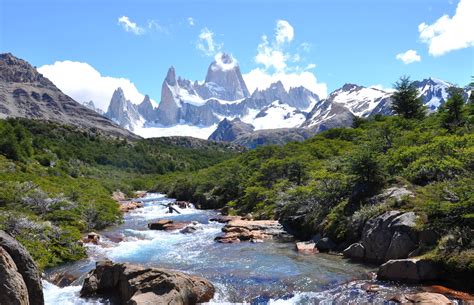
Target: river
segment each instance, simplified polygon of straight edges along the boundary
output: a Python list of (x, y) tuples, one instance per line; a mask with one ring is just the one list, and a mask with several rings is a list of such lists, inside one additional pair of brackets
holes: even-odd
[[(309, 304), (354, 303), (382, 303), (393, 294), (410, 291), (417, 288), (403, 286), (385, 285), (369, 279), (369, 275), (374, 269), (364, 265), (352, 263), (336, 255), (322, 254), (309, 255), (297, 253), (293, 242), (267, 241), (263, 243), (244, 242), (235, 244), (223, 244), (215, 242), (214, 238), (220, 234), (223, 224), (208, 221), (218, 215), (216, 211), (202, 210), (191, 208), (179, 210), (182, 214), (167, 214), (167, 208), (161, 204), (174, 201), (161, 194), (147, 194), (145, 206), (125, 214), (123, 224), (115, 226), (101, 232), (102, 239), (99, 245), (87, 244), (88, 259), (48, 270), (46, 274), (66, 273), (79, 278), (69, 286), (60, 288), (44, 280), (45, 301), (47, 305), (60, 304), (109, 304), (107, 300), (93, 299), (80, 299), (79, 294), (81, 281), (89, 270), (93, 269), (97, 260), (109, 259), (115, 262), (127, 262), (176, 270), (204, 277), (215, 285), (217, 292), (211, 304), (245, 303), (250, 304)], [(178, 221), (198, 221), (201, 229), (189, 234), (171, 232), (148, 230), (147, 223), (162, 218)], [(378, 292), (367, 292), (369, 287)]]

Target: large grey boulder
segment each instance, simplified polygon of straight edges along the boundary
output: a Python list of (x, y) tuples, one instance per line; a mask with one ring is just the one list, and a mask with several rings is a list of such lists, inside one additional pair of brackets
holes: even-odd
[(351, 245), (343, 251), (343, 255), (346, 257), (349, 257), (358, 260), (363, 260), (365, 256), (365, 249), (363, 245), (359, 243), (355, 243)]
[(390, 260), (379, 267), (377, 274), (377, 278), (381, 280), (389, 280), (409, 282), (420, 282), (439, 279), (441, 276), (440, 268), (433, 262), (425, 259), (415, 258), (407, 259)]
[(179, 272), (155, 268), (146, 268), (142, 266), (125, 263), (121, 264), (115, 264), (110, 261), (103, 261), (96, 264), (96, 268), (87, 275), (80, 293), (81, 297), (106, 296), (111, 294), (118, 297), (123, 304), (194, 304), (208, 302), (213, 296), (215, 292), (214, 286), (209, 282), (203, 278), (187, 275)]
[[(418, 247), (419, 239), (417, 230), (415, 229), (417, 216), (412, 212), (389, 211), (369, 220), (364, 227), (360, 244), (364, 249), (364, 255), (363, 260), (375, 263), (382, 263), (392, 259), (407, 258), (409, 254)], [(345, 257), (360, 259), (359, 255), (354, 257), (354, 251), (344, 251)]]
[(13, 260), (7, 252), (1, 247), (0, 248), (0, 305), (29, 305), (28, 293), (26, 285)]
[(3, 231), (0, 231), (0, 246), (12, 259), (17, 269), (17, 271), (21, 276), (26, 286), (29, 302), (30, 305), (44, 305), (44, 299), (42, 287), (41, 277), (36, 265), (29, 253), (21, 244), (12, 237)]

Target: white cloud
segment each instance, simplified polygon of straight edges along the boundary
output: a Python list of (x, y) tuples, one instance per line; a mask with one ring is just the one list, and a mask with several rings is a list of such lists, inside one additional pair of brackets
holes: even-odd
[(460, 0), (457, 6), (456, 11), (453, 17), (449, 17), (448, 15), (444, 15), (437, 20), (433, 24), (429, 25), (423, 22), (418, 27), (421, 41), (429, 45), (429, 54), (433, 56), (440, 56), (449, 52), (456, 50), (474, 46), (474, 0)]
[[(294, 38), (294, 29), (288, 21), (282, 20), (278, 20), (276, 25), (275, 36), (270, 40), (267, 35), (263, 35), (261, 43), (257, 46), (257, 54), (254, 61), (264, 67), (256, 68), (243, 76), (249, 90), (252, 92), (256, 89), (263, 89), (267, 88), (273, 83), (280, 80), (288, 91), (290, 87), (302, 86), (316, 93), (323, 98), (327, 96), (327, 87), (325, 83), (318, 83), (316, 76), (308, 70), (314, 69), (317, 66), (313, 63), (308, 63), (304, 69), (298, 65), (304, 63), (304, 58), (297, 52), (293, 54), (289, 51), (292, 42)], [(310, 51), (310, 44), (303, 42), (296, 48), (305, 52)]]
[(170, 34), (167, 28), (163, 26), (156, 20), (149, 20), (148, 23), (148, 27), (150, 30), (154, 30), (168, 35)]
[(254, 60), (259, 64), (263, 64), (267, 70), (268, 69), (273, 68), (278, 71), (283, 71), (287, 66), (286, 62), (290, 56), (284, 53), (281, 49), (274, 45), (270, 44), (266, 35), (262, 36), (262, 42), (258, 45), (257, 50), (257, 54)]
[(207, 56), (213, 56), (217, 54), (220, 50), (222, 48), (222, 44), (219, 44), (214, 41), (214, 33), (207, 28), (203, 28), (200, 33), (198, 37), (198, 40), (196, 44), (197, 49), (201, 51)]
[(294, 36), (294, 29), (287, 20), (278, 20), (277, 23), (275, 35), (276, 41), (278, 44), (282, 44), (286, 42), (290, 42), (293, 40)]
[(59, 89), (80, 103), (87, 102), (91, 100), (94, 102), (95, 106), (105, 111), (107, 110), (111, 98), (115, 89), (119, 87), (123, 89), (126, 98), (136, 105), (140, 103), (144, 100), (144, 95), (140, 93), (133, 83), (129, 80), (125, 78), (118, 78), (106, 76), (102, 76), (99, 72), (87, 63), (68, 61), (58, 61), (51, 65), (45, 65), (38, 68), (38, 71), (53, 82)]
[(400, 53), (396, 55), (396, 59), (401, 60), (404, 64), (408, 64), (421, 61), (421, 56), (417, 54), (417, 51), (415, 50), (410, 49), (405, 52)]
[(219, 52), (214, 56), (215, 62), (215, 64), (220, 70), (225, 71), (231, 70), (235, 68), (238, 64), (237, 60), (230, 54), (225, 54), (229, 57), (224, 59), (223, 57), (223, 53)]
[(248, 73), (243, 75), (246, 84), (250, 92), (252, 92), (256, 89), (262, 90), (268, 88), (273, 83), (280, 81), (282, 82), (286, 90), (288, 90), (292, 87), (302, 86), (318, 94), (320, 98), (325, 98), (327, 95), (327, 85), (324, 83), (318, 83), (316, 76), (312, 73), (308, 71), (296, 72), (278, 72), (271, 74), (264, 70), (257, 67)]
[(119, 18), (118, 19), (118, 23), (123, 27), (125, 31), (130, 32), (136, 35), (141, 35), (145, 33), (145, 31), (142, 27), (138, 26), (135, 22), (132, 22), (127, 16), (123, 16)]
[(191, 26), (195, 26), (195, 23), (193, 18), (192, 17), (188, 17), (187, 20), (189, 25)]

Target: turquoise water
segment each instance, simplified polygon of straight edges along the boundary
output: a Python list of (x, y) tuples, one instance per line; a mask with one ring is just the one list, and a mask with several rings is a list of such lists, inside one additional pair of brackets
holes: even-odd
[[(271, 241), (260, 243), (243, 242), (236, 244), (222, 244), (214, 242), (214, 238), (220, 234), (223, 225), (208, 220), (218, 214), (214, 211), (206, 211), (194, 209), (180, 209), (182, 214), (167, 214), (167, 208), (160, 204), (172, 201), (161, 194), (148, 194), (149, 201), (145, 202), (145, 207), (126, 214), (124, 224), (100, 232), (104, 241), (99, 245), (88, 245), (89, 259), (50, 270), (49, 273), (64, 272), (80, 277), (72, 286), (61, 288), (45, 282), (46, 304), (107, 304), (107, 300), (83, 300), (78, 297), (81, 280), (86, 272), (94, 268), (95, 261), (106, 258), (116, 262), (127, 262), (176, 270), (201, 276), (211, 281), (217, 287), (217, 293), (211, 303), (292, 304), (345, 303), (350, 301), (355, 303), (382, 302), (387, 295), (406, 288), (381, 286), (381, 293), (367, 293), (362, 287), (366, 282), (372, 269), (366, 266), (350, 263), (339, 256), (323, 254), (307, 255), (297, 253), (294, 249), (294, 243)], [(147, 223), (161, 218), (172, 219), (176, 221), (198, 221), (200, 229), (190, 234), (147, 230)]]

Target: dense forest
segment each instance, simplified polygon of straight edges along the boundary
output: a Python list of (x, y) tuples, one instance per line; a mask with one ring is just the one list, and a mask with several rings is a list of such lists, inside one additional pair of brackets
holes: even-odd
[[(315, 234), (326, 236), (339, 243), (348, 245), (359, 240), (363, 225), (367, 220), (390, 210), (414, 211), (420, 216), (419, 230), (430, 228), (443, 236), (436, 247), (425, 250), (424, 255), (445, 264), (448, 269), (474, 272), (474, 242), (471, 235), (474, 225), (474, 102), (472, 93), (467, 105), (461, 89), (451, 87), (449, 100), (435, 113), (428, 114), (417, 96), (417, 92), (408, 78), (403, 78), (397, 83), (393, 106), (396, 116), (377, 116), (367, 119), (355, 119), (352, 128), (337, 128), (326, 131), (302, 143), (290, 143), (282, 147), (274, 146), (262, 147), (216, 165), (191, 173), (172, 173), (159, 178), (155, 189), (176, 198), (195, 202), (204, 208), (221, 208), (229, 214), (249, 214), (258, 219), (275, 218), (282, 222), (298, 236), (305, 240)], [(404, 187), (413, 192), (414, 196), (407, 196), (400, 201), (390, 201), (383, 204), (374, 204), (374, 197), (385, 189), (393, 186)]]
[(111, 199), (112, 192), (118, 189), (133, 197), (133, 191), (150, 188), (156, 181), (156, 175), (176, 171), (190, 171), (206, 167), (234, 156), (240, 148), (229, 145), (188, 138), (147, 139), (131, 142), (124, 140), (101, 136), (92, 132), (81, 131), (74, 127), (23, 119), (0, 120), (0, 228), (14, 236), (28, 248), (41, 268), (52, 266), (68, 261), (80, 258), (85, 255), (84, 249), (77, 243), (83, 232), (102, 228), (121, 221), (122, 216), (115, 201)]

